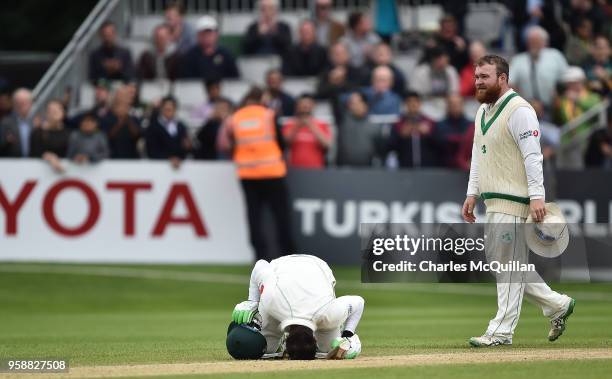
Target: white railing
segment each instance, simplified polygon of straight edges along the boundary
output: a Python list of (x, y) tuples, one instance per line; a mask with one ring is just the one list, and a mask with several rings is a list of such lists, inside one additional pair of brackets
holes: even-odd
[[(236, 13), (251, 12), (254, 8), (257, 2), (256, 0), (184, 0), (180, 2), (187, 13), (206, 13), (211, 12)], [(144, 15), (162, 13), (169, 0), (132, 0), (131, 8), (134, 13)], [(279, 0), (282, 11), (301, 11), (311, 9), (314, 3), (312, 0)], [(337, 0), (334, 3), (336, 9), (359, 9), (368, 8), (372, 2), (371, 0)], [(425, 1), (420, 2), (425, 4)]]
[[(187, 13), (235, 13), (252, 12), (258, 0), (184, 0), (179, 2)], [(132, 0), (130, 8), (134, 14), (144, 15), (157, 14), (161, 14), (170, 0)], [(336, 10), (372, 9), (377, 0), (336, 0), (332, 3)], [(312, 9), (315, 0), (279, 0), (282, 11), (300, 11)], [(440, 5), (440, 1), (430, 0), (396, 0), (397, 4), (402, 7), (412, 7), (436, 5)], [(495, 0), (469, 0), (468, 2), (472, 4), (483, 4), (498, 3), (501, 1)]]
[[(607, 110), (610, 105), (609, 99), (606, 99), (601, 102), (588, 110), (584, 113), (574, 119), (573, 119), (561, 127), (561, 136), (565, 135), (580, 127), (583, 123), (591, 121), (597, 116), (597, 122), (594, 129), (598, 129), (606, 127), (608, 122), (607, 117)], [(589, 135), (586, 135), (585, 138), (589, 138)]]

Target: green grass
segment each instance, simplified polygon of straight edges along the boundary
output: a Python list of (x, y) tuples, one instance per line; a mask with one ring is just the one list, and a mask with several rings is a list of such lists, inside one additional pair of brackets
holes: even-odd
[[(500, 379), (514, 379), (526, 377), (537, 378), (572, 379), (578, 378), (583, 379), (600, 379), (609, 377), (612, 364), (612, 360), (601, 360), (593, 361), (533, 362), (527, 363), (508, 363), (502, 364), (456, 365), (403, 367), (375, 368), (368, 368), (321, 370), (316, 372), (317, 376), (323, 378), (340, 378), (361, 379), (382, 378), (439, 379), (451, 378), (456, 379), (491, 378)], [(250, 373), (248, 377), (254, 379), (263, 379), (286, 378), (297, 379), (314, 377), (312, 371), (302, 370), (287, 372)], [(243, 379), (246, 374), (224, 374), (222, 375), (207, 375), (205, 379)], [(174, 378), (189, 379), (197, 376), (174, 376)]]
[[(185, 280), (154, 279), (47, 273), (23, 273), (5, 272), (12, 264), (0, 264), (0, 358), (66, 357), (72, 366), (141, 363), (162, 363), (230, 360), (225, 350), (225, 334), (233, 306), (246, 298), (248, 283), (213, 283), (191, 280), (194, 273), (232, 274), (249, 277), (250, 267), (206, 266), (119, 266), (173, 273), (178, 279), (185, 273)], [(356, 293), (366, 298), (366, 309), (358, 331), (363, 343), (363, 355), (409, 354), (419, 352), (446, 352), (467, 350), (466, 339), (482, 333), (496, 309), (494, 284), (472, 285), (413, 284), (389, 289), (361, 289), (358, 269), (339, 268), (334, 270), (338, 281), (337, 295)], [(612, 347), (612, 284), (564, 284), (553, 287), (577, 298), (578, 303), (565, 335), (553, 345), (546, 340), (548, 322), (533, 305), (525, 303), (514, 340), (514, 348), (585, 348)], [(503, 371), (494, 367), (496, 379), (537, 368), (547, 372), (558, 370), (568, 377), (579, 372), (581, 379), (600, 377), (603, 371), (612, 372), (612, 361), (576, 362), (505, 363)], [(489, 373), (493, 366), (484, 365), (396, 368), (369, 370), (341, 370), (351, 377), (371, 377), (373, 372), (384, 373), (384, 377), (404, 376), (408, 371), (411, 377), (454, 378), (474, 377), (475, 366), (480, 376)], [(40, 267), (44, 269), (71, 269), (95, 266), (47, 265), (19, 265), (11, 267)], [(291, 377), (306, 376), (309, 372), (295, 372)], [(268, 372), (265, 377), (279, 377)], [(458, 288), (461, 293), (449, 293)]]

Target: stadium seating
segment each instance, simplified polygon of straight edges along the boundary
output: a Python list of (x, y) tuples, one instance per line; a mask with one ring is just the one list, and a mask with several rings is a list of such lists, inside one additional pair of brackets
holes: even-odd
[[(179, 115), (190, 127), (196, 127), (190, 115), (192, 109), (206, 101), (206, 93), (202, 82), (198, 80), (179, 80), (172, 84), (167, 82), (153, 81), (143, 82), (140, 91), (140, 99), (144, 102), (152, 102), (170, 93), (176, 97), (179, 103)], [(257, 56), (253, 57), (237, 56), (237, 63), (243, 79), (237, 80), (225, 80), (222, 84), (222, 94), (237, 104), (253, 84), (263, 86), (265, 81), (265, 74), (269, 69), (281, 67), (281, 59), (277, 56)], [(466, 22), (467, 38), (475, 38), (489, 42), (499, 38), (507, 12), (503, 6), (494, 3), (470, 4)], [(128, 38), (122, 43), (131, 51), (135, 63), (145, 49), (150, 48), (152, 33), (155, 27), (165, 21), (162, 14), (155, 15), (134, 15), (128, 26)], [(416, 6), (400, 5), (399, 10), (400, 21), (404, 30), (430, 31), (436, 27), (439, 19), (443, 13), (441, 6), (434, 4), (423, 4)], [(254, 21), (255, 15), (251, 12), (231, 12), (217, 15), (222, 43), (236, 53), (240, 53), (240, 41), (249, 24)], [(304, 93), (314, 93), (316, 88), (316, 78), (295, 78), (287, 77), (283, 88), (294, 97)], [(394, 63), (404, 74), (409, 81), (420, 58), (419, 54), (395, 54)], [(422, 111), (434, 120), (441, 120), (447, 111), (444, 99), (424, 99)], [(305, 9), (282, 12), (281, 19), (290, 25), (295, 40), (300, 22), (311, 14)], [(85, 109), (93, 106), (94, 90), (90, 84), (86, 83), (80, 86), (78, 109)], [(333, 123), (332, 110), (328, 102), (316, 102), (315, 116)], [(467, 99), (465, 105), (465, 112), (468, 117), (474, 117), (479, 104), (474, 100)], [(349, 11), (345, 9), (334, 9), (332, 17), (341, 22), (347, 22)], [(204, 13), (190, 13), (184, 17), (187, 22), (194, 26), (197, 20)]]
[(128, 48), (131, 52), (132, 58), (136, 66), (140, 57), (142, 53), (152, 47), (151, 38), (145, 40), (143, 39), (127, 39), (124, 43), (124, 47)]
[(401, 25), (403, 30), (415, 31), (431, 31), (437, 28), (439, 20), (443, 14), (443, 10), (441, 6), (436, 4), (425, 4), (418, 6), (400, 6), (398, 11)]
[[(201, 104), (207, 100), (205, 90), (202, 82), (197, 80), (179, 80), (174, 83), (173, 90), (173, 95), (176, 97), (180, 107), (192, 107)], [(222, 83), (225, 87), (226, 82)]]
[(465, 21), (466, 29), (466, 38), (473, 40), (479, 40), (487, 44), (500, 38), (504, 25), (505, 21), (508, 16), (508, 10), (503, 5), (494, 3), (484, 3), (482, 4), (471, 4)]
[(316, 78), (286, 78), (284, 82), (284, 87), (286, 92), (293, 96), (298, 96), (305, 93), (314, 94), (316, 87)]
[(277, 56), (271, 55), (269, 56), (245, 57), (238, 57), (237, 62), (242, 78), (256, 84), (260, 85), (264, 84), (265, 75), (268, 70), (274, 68), (280, 68), (281, 64), (281, 59)]
[(414, 68), (418, 65), (419, 55), (415, 54), (399, 54), (394, 56), (393, 61), (394, 65), (404, 74), (405, 78), (409, 81), (414, 71)]
[(130, 37), (143, 39), (150, 40), (153, 31), (156, 26), (164, 22), (164, 17), (161, 15), (148, 15), (144, 16), (142, 15), (140, 16), (132, 17), (131, 20), (129, 33)]

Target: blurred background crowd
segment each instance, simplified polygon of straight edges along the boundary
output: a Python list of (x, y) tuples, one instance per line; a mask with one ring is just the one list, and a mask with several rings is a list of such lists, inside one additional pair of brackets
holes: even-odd
[(87, 52), (87, 70), (82, 89), (64, 88), (61, 97), (46, 99), (40, 109), (33, 109), (35, 95), (28, 88), (12, 88), (9, 78), (0, 78), (0, 157), (30, 157), (46, 159), (57, 171), (62, 171), (62, 157), (81, 163), (112, 159), (164, 159), (177, 168), (184, 159), (215, 160), (232, 158), (219, 139), (229, 117), (242, 106), (241, 99), (257, 83), (263, 92), (261, 103), (275, 112), (279, 138), (289, 167), (320, 169), (330, 166), (397, 168), (443, 167), (460, 170), (469, 170), (476, 107), (473, 62), (487, 53), (501, 54), (510, 60), (510, 85), (532, 104), (540, 119), (542, 148), (547, 167), (569, 169), (592, 167), (612, 168), (612, 123), (608, 108), (612, 78), (612, 54), (610, 49), (612, 5), (604, 0), (530, 0), (486, 2), (506, 11), (496, 24), (498, 31), (492, 38), (478, 33), (480, 18), (469, 16), (468, 2), (431, 1), (439, 12), (418, 30), (405, 25), (406, 13), (398, 1), (377, 0), (360, 7), (345, 6), (341, 1), (311, 0), (300, 17), (286, 23), (285, 3), (278, 0), (248, 1), (252, 10), (240, 36), (224, 34), (218, 17), (225, 11), (220, 1), (214, 11), (190, 15), (187, 2), (164, 2), (145, 30), (150, 34), (145, 44), (123, 43), (134, 31), (114, 21), (103, 21), (97, 30), (97, 42)]

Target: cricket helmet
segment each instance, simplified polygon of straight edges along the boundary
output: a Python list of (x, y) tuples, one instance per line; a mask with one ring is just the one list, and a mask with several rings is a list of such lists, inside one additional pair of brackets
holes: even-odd
[(237, 324), (233, 322), (229, 325), (226, 343), (226, 345), (228, 352), (233, 358), (241, 360), (254, 359), (258, 359), (262, 357), (266, 350), (267, 344), (265, 337), (260, 332), (256, 324)]

